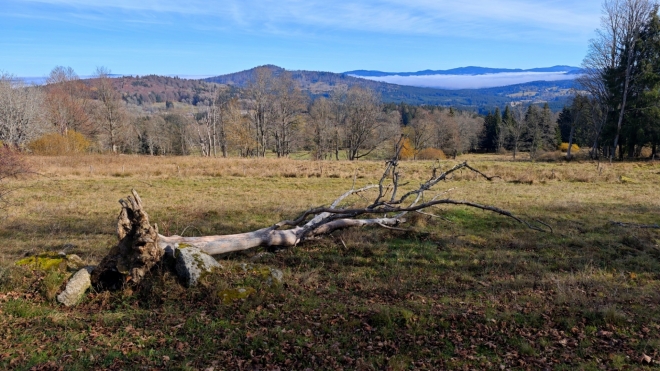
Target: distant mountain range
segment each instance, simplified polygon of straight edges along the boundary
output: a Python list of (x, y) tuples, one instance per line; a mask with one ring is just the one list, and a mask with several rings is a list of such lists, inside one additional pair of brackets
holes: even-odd
[[(507, 104), (514, 101), (534, 102), (538, 103), (547, 102), (553, 110), (560, 110), (566, 103), (570, 96), (570, 89), (574, 86), (573, 76), (552, 81), (531, 81), (477, 89), (445, 89), (395, 84), (356, 76), (351, 73), (337, 73), (298, 70), (288, 71), (301, 88), (311, 96), (327, 96), (340, 87), (348, 87), (359, 86), (376, 91), (384, 102), (449, 106), (473, 110), (484, 113), (497, 107), (503, 108)], [(507, 71), (490, 74), (485, 72), (484, 76), (501, 75), (516, 73), (537, 74), (535, 73), (564, 74), (579, 70), (574, 67), (556, 66), (535, 71), (495, 69), (489, 69), (477, 67), (467, 67), (455, 70), (465, 71), (463, 76), (470, 77), (467, 71)], [(234, 86), (240, 88), (247, 87), (254, 75), (256, 68), (234, 73), (207, 78), (203, 81)], [(276, 76), (285, 71), (283, 68), (271, 65), (266, 65)], [(542, 70), (548, 72), (536, 72)]]
[[(298, 70), (288, 71), (303, 91), (311, 97), (329, 96), (337, 89), (357, 86), (370, 89), (378, 93), (385, 103), (404, 103), (416, 105), (429, 105), (450, 106), (485, 113), (497, 107), (502, 108), (511, 102), (548, 103), (553, 110), (561, 110), (571, 96), (571, 89), (574, 85), (574, 78), (580, 74), (580, 68), (567, 66), (556, 66), (526, 70), (516, 69), (500, 69), (477, 67), (467, 67), (436, 71), (430, 70), (389, 75), (388, 72), (374, 71), (351, 71), (343, 73)], [(126, 102), (141, 105), (162, 102), (169, 100), (193, 105), (211, 100), (213, 92), (213, 83), (228, 85), (241, 89), (247, 87), (254, 76), (256, 67), (245, 71), (200, 79), (150, 75), (144, 76), (112, 75), (115, 79), (114, 85), (119, 89)], [(430, 79), (447, 83), (443, 78), (458, 81), (462, 84), (487, 81), (499, 85), (468, 89), (464, 88), (443, 89), (432, 86), (424, 85)], [(45, 78), (21, 78), (25, 83), (45, 84)], [(284, 72), (283, 68), (273, 65), (261, 66), (268, 68), (276, 76)], [(394, 77), (414, 80), (405, 84), (401, 83), (396, 84), (386, 80)], [(534, 80), (517, 81), (521, 77)], [(550, 79), (543, 79), (549, 75)]]
[(370, 70), (357, 70), (344, 72), (344, 74), (361, 77), (365, 77), (402, 76), (417, 76), (440, 75), (480, 75), (506, 73), (522, 73), (526, 72), (545, 73), (554, 73), (581, 74), (582, 68), (561, 65), (551, 67), (527, 69), (513, 69), (493, 68), (479, 67), (473, 66), (463, 67), (446, 70), (426, 70), (414, 72), (386, 72)]
[(580, 76), (582, 72), (581, 68), (568, 66), (554, 66), (545, 68), (523, 69), (504, 69), (477, 67), (465, 67), (447, 70), (427, 70), (415, 72), (389, 72), (360, 70), (346, 72), (348, 75), (372, 80), (401, 85), (447, 89), (475, 89), (506, 86), (537, 81), (551, 81), (572, 80)]

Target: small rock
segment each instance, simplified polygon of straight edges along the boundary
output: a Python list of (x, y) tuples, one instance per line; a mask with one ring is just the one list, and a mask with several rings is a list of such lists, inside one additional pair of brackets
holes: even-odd
[(254, 268), (252, 265), (252, 264), (241, 263), (239, 267), (240, 271), (247, 273), (248, 271), (252, 271)]
[(68, 282), (64, 291), (57, 296), (57, 301), (68, 307), (76, 305), (84, 295), (86, 291), (91, 285), (91, 273), (95, 267), (89, 266), (78, 271)]
[(73, 254), (69, 255), (66, 255), (66, 261), (67, 269), (71, 271), (77, 271), (85, 267), (86, 265), (82, 259), (77, 255)]
[(66, 243), (68, 244), (63, 245), (61, 250), (60, 253), (63, 253), (65, 256), (67, 251), (77, 247), (76, 245), (70, 243)]
[(275, 283), (276, 284), (281, 284), (283, 279), (283, 273), (281, 270), (273, 268), (269, 268), (270, 272), (269, 279), (268, 277), (267, 284), (270, 286)]
[(195, 286), (198, 282), (202, 275), (211, 272), (213, 268), (222, 268), (222, 266), (211, 256), (194, 247), (187, 247), (183, 248), (175, 248), (176, 263), (175, 268), (177, 273), (187, 287)]

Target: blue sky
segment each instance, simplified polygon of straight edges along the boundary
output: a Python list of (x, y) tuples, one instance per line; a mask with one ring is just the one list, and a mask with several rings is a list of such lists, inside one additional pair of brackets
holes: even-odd
[(56, 65), (71, 66), (80, 75), (90, 75), (99, 65), (119, 74), (215, 75), (234, 72), (265, 64), (275, 64), (285, 68), (340, 72), (359, 69), (366, 69), (398, 72), (473, 66), (508, 68), (531, 68), (563, 64), (579, 65), (599, 23), (601, 0), (473, 0), (469, 1), (427, 0), (342, 1), (332, 0), (205, 0), (0, 0), (0, 70), (18, 76), (45, 76)]

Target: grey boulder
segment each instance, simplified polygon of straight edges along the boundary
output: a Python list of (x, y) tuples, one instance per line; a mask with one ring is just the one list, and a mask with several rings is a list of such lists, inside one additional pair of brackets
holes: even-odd
[(187, 287), (192, 287), (196, 285), (201, 277), (206, 274), (211, 272), (215, 268), (221, 269), (222, 267), (214, 258), (195, 247), (186, 247), (182, 248), (176, 247), (174, 253), (176, 259), (175, 270), (180, 278)]
[(86, 266), (85, 262), (77, 255), (73, 254), (69, 255), (65, 256), (66, 261), (67, 269), (74, 272), (78, 271)]
[(57, 301), (68, 307), (76, 305), (82, 298), (87, 290), (91, 285), (91, 272), (95, 269), (91, 265), (80, 270), (76, 273), (73, 276), (68, 282), (64, 291), (57, 296)]

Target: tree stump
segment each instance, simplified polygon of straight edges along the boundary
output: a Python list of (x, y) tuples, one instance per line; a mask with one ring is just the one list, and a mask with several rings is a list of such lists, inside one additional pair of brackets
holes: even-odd
[(123, 206), (118, 218), (117, 229), (119, 242), (100, 263), (92, 273), (92, 283), (95, 288), (102, 290), (114, 290), (121, 289), (125, 284), (130, 282), (134, 284), (139, 283), (152, 268), (161, 261), (164, 253), (163, 249), (159, 247), (158, 242), (159, 237), (157, 225), (150, 225), (148, 214), (144, 211), (142, 202), (136, 191), (132, 189), (132, 195), (118, 202)]

